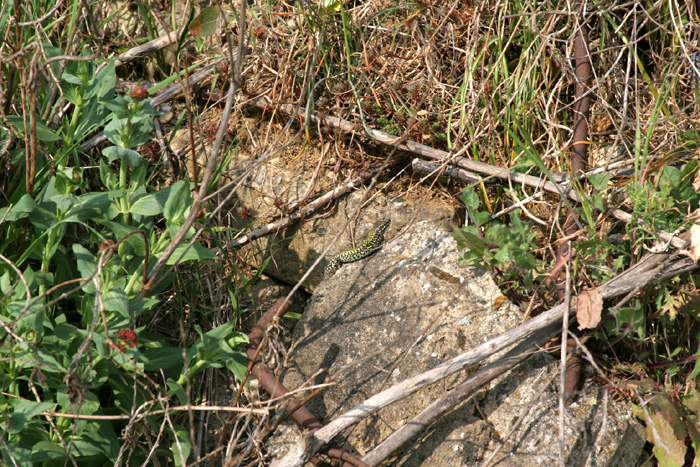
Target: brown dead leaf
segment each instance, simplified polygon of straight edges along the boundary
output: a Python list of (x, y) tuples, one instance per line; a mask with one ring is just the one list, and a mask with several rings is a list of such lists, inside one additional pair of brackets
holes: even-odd
[(596, 328), (595, 327), (600, 323), (603, 306), (603, 297), (597, 290), (593, 289), (594, 290), (587, 290), (575, 297), (574, 302), (576, 310), (577, 320), (579, 324), (579, 330)]
[(508, 298), (503, 295), (501, 295), (495, 299), (492, 305), (492, 309), (495, 310), (497, 310), (507, 299)]

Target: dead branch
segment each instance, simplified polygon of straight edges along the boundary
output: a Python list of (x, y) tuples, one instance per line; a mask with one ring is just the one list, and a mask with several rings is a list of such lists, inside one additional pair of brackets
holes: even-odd
[(412, 419), (399, 428), (361, 459), (371, 466), (377, 465), (386, 459), (403, 445), (416, 436), (443, 415), (471, 396), (480, 388), (489, 382), (508, 371), (538, 351), (539, 347), (551, 339), (557, 333), (558, 325), (536, 331), (533, 335), (528, 337), (502, 357), (490, 364), (432, 403)]

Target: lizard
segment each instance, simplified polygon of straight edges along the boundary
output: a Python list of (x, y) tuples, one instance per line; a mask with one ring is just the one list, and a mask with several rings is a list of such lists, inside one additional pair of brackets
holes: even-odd
[(384, 240), (384, 234), (391, 222), (391, 219), (386, 219), (377, 225), (377, 227), (371, 230), (364, 242), (358, 247), (340, 253), (334, 256), (326, 268), (324, 274), (328, 276), (332, 275), (345, 263), (355, 262), (368, 256), (380, 249)]

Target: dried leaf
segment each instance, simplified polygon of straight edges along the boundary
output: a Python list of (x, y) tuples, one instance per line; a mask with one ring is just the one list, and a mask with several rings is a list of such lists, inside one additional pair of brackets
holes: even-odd
[(495, 299), (492, 305), (492, 309), (495, 310), (497, 310), (507, 299), (508, 298), (503, 295), (501, 295)]
[(210, 7), (201, 11), (199, 15), (190, 23), (189, 29), (192, 35), (196, 37), (207, 37), (211, 36), (216, 32), (217, 26), (221, 13), (221, 9), (218, 7)]
[(595, 327), (600, 323), (603, 306), (603, 297), (596, 289), (585, 291), (578, 295), (574, 300), (576, 310), (577, 320), (579, 324), (579, 330), (596, 328)]

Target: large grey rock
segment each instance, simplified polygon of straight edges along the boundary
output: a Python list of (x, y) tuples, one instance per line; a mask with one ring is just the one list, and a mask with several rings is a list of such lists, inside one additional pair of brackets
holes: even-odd
[[(330, 421), (358, 403), (397, 382), (431, 368), (520, 324), (522, 315), (513, 304), (506, 303), (494, 310), (493, 304), (500, 292), (488, 274), (482, 270), (458, 266), (456, 245), (451, 235), (430, 222), (419, 222), (400, 232), (390, 227), (384, 248), (370, 258), (343, 266), (336, 274), (320, 283), (294, 333), (290, 364), (282, 382), (292, 390), (306, 384), (325, 382), (324, 374), (313, 378), (320, 368), (326, 370), (335, 385), (310, 401), (309, 407), (323, 421)], [(400, 465), (477, 465), (497, 446), (513, 420), (524, 410), (529, 414), (499, 456), (499, 465), (550, 465), (558, 459), (557, 417), (556, 386), (546, 385), (550, 396), (522, 409), (528, 389), (539, 399), (545, 392), (533, 377), (544, 372), (558, 373), (557, 362), (547, 354), (527, 361), (494, 383), (493, 391), (483, 391), (438, 421), (421, 439), (416, 440), (394, 461)], [(606, 429), (600, 430), (603, 412), (593, 399), (583, 397), (581, 405), (567, 408), (567, 443), (571, 465), (603, 465), (618, 452), (620, 440), (636, 422), (624, 407), (609, 402)], [(345, 447), (364, 454), (438, 397), (469, 375), (453, 376), (379, 412), (344, 433)], [(598, 451), (591, 452), (589, 439), (597, 440)], [(641, 447), (633, 443), (631, 458), (639, 454)]]

